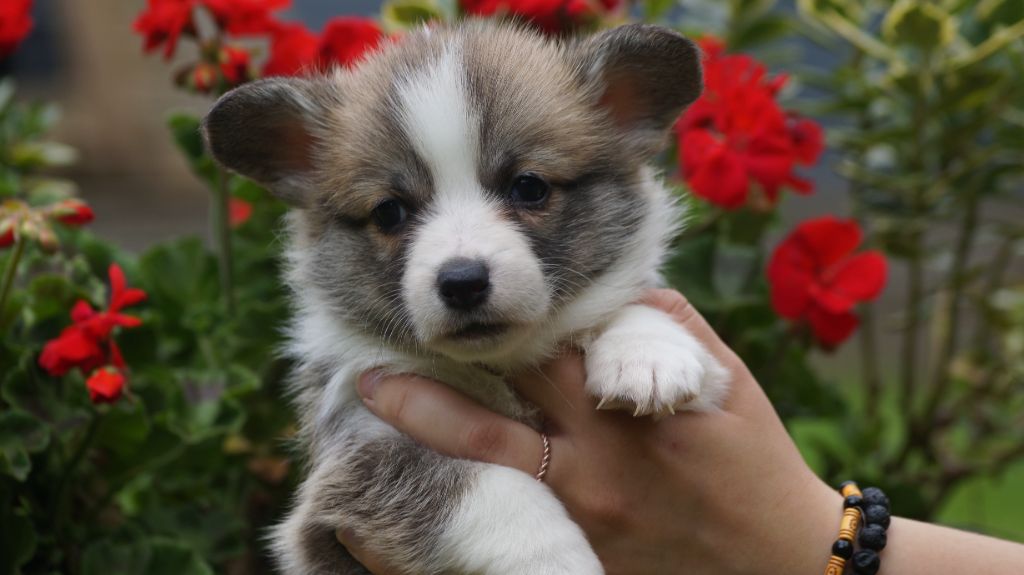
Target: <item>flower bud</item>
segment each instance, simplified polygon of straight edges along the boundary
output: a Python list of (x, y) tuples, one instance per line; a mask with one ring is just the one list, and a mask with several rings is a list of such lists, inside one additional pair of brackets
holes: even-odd
[(126, 383), (126, 379), (123, 373), (116, 368), (110, 366), (98, 369), (92, 373), (86, 382), (87, 387), (91, 401), (95, 404), (104, 403), (114, 403), (121, 397)]
[(16, 240), (15, 229), (16, 227), (14, 219), (6, 219), (1, 221), (0, 222), (0, 249), (10, 247)]
[(57, 203), (49, 209), (49, 215), (64, 225), (77, 227), (92, 222), (95, 217), (93, 210), (85, 203), (76, 199), (68, 199)]
[(193, 69), (190, 76), (190, 83), (192, 88), (199, 93), (207, 93), (211, 92), (217, 83), (218, 73), (217, 67), (207, 63), (199, 63)]

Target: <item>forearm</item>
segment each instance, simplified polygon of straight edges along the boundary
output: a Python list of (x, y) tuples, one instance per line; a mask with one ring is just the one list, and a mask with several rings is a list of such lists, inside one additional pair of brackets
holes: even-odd
[(889, 530), (889, 544), (882, 554), (880, 575), (992, 575), (1024, 572), (1024, 545), (1009, 542), (967, 532), (895, 517)]

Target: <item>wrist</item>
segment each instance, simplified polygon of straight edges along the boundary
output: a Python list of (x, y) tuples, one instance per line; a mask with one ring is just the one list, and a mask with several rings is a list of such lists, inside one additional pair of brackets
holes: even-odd
[(776, 575), (780, 573), (795, 575), (820, 575), (828, 562), (831, 546), (835, 539), (843, 509), (843, 497), (817, 477), (812, 477), (803, 488), (799, 490), (791, 502), (792, 513), (786, 514), (774, 523), (772, 535), (768, 539), (770, 546), (763, 556), (763, 561), (751, 571), (751, 575)]

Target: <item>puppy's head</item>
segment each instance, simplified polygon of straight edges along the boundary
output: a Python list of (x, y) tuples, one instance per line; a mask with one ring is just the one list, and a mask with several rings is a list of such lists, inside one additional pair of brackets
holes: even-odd
[(561, 44), (519, 28), (471, 22), (453, 28), (422, 29), (379, 51), (355, 69), (311, 79), (271, 79), (248, 84), (224, 96), (207, 116), (204, 127), (210, 150), (223, 165), (268, 187), (296, 209), (294, 247), (302, 260), (299, 290), (316, 289), (334, 317), (357, 324), (394, 344), (429, 349), (462, 360), (495, 360), (506, 357), (544, 329), (554, 310), (569, 303), (622, 257), (631, 237), (642, 227), (649, 201), (640, 190), (640, 169), (660, 147), (672, 122), (702, 89), (698, 52), (691, 42), (664, 28), (636, 25), (614, 29), (584, 40)]

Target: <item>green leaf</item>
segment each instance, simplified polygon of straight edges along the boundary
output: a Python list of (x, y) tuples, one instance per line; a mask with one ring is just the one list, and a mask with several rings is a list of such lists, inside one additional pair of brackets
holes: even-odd
[(129, 456), (136, 452), (140, 446), (144, 444), (149, 434), (150, 424), (146, 416), (145, 410), (141, 401), (137, 400), (133, 402), (121, 402), (110, 409), (103, 417), (99, 425), (95, 441), (98, 445), (106, 448), (123, 457)]
[(193, 115), (184, 113), (177, 113), (170, 116), (168, 120), (168, 124), (175, 142), (183, 153), (194, 171), (211, 185), (216, 185), (217, 173), (217, 168), (211, 157), (206, 152), (200, 129), (201, 124), (199, 118)]
[(665, 16), (672, 7), (676, 5), (676, 0), (644, 0), (643, 5), (644, 15), (644, 19), (648, 21), (654, 21), (660, 19)]
[(42, 451), (49, 444), (49, 431), (45, 424), (25, 412), (16, 410), (11, 410), (0, 413), (0, 471), (9, 475), (20, 481), (24, 481), (28, 476), (31, 470), (31, 460), (28, 454)]
[(196, 551), (180, 542), (168, 539), (152, 539), (150, 546), (150, 555), (145, 572), (148, 575), (213, 575), (214, 571), (199, 555)]
[(955, 38), (957, 25), (954, 17), (937, 4), (921, 2), (914, 0), (898, 0), (887, 13), (882, 25), (883, 38), (894, 44), (910, 44), (926, 50), (930, 50), (950, 44)]
[(19, 567), (29, 561), (35, 553), (37, 545), (37, 537), (31, 521), (22, 515), (16, 514), (8, 508), (7, 513), (0, 515), (0, 568), (0, 573), (6, 574), (13, 573), (20, 573)]
[(435, 20), (444, 19), (442, 9), (434, 0), (390, 0), (382, 7), (381, 19), (387, 28), (401, 30), (411, 28)]
[(728, 42), (730, 49), (736, 51), (744, 51), (779, 38), (786, 34), (790, 29), (790, 20), (786, 17), (779, 15), (769, 15), (752, 20), (730, 28)]
[(81, 562), (81, 575), (146, 575), (152, 554), (149, 543), (137, 535), (130, 538), (104, 539), (89, 545), (84, 551)]

